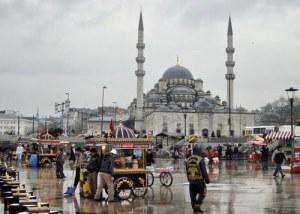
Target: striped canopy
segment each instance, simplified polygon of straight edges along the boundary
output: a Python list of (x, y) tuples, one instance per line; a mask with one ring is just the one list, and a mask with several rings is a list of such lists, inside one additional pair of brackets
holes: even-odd
[(268, 140), (287, 140), (291, 139), (291, 132), (289, 131), (279, 131), (277, 132), (272, 132), (265, 136), (265, 139)]

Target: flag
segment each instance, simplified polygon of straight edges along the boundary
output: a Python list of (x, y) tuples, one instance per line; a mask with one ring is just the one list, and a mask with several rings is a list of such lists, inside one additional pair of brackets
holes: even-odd
[(114, 131), (114, 124), (112, 118), (109, 125), (109, 128), (112, 134)]

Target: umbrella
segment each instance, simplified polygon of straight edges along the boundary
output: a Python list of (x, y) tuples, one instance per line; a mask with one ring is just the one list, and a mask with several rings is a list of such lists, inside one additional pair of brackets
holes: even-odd
[(246, 142), (246, 144), (251, 145), (261, 145), (259, 146), (267, 145), (265, 142), (261, 141), (252, 141), (254, 140)]

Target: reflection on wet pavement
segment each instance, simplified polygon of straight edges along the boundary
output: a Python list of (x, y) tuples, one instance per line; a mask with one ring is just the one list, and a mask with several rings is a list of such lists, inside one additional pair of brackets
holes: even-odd
[[(223, 161), (220, 166), (216, 166), (208, 169), (212, 183), (208, 185), (208, 194), (204, 201), (203, 208), (206, 213), (248, 213), (289, 214), (300, 213), (300, 174), (289, 175), (288, 173), (284, 179), (278, 177), (274, 179), (272, 175), (273, 165), (263, 166), (259, 163), (248, 163), (244, 161)], [(33, 190), (38, 197), (43, 201), (49, 202), (52, 208), (63, 211), (65, 213), (114, 213), (118, 214), (127, 213), (144, 213), (142, 214), (171, 213), (192, 213), (191, 205), (185, 201), (184, 188), (183, 184), (187, 182), (184, 172), (183, 162), (181, 162), (177, 171), (173, 173), (174, 179), (173, 185), (169, 188), (160, 186), (159, 181), (155, 180), (153, 187), (148, 189), (148, 192), (145, 198), (138, 198), (126, 201), (111, 203), (97, 202), (89, 199), (81, 198), (77, 192), (75, 197), (64, 197), (63, 194), (67, 187), (73, 184), (72, 174), (72, 170), (65, 170), (67, 178), (63, 180), (56, 179), (54, 169), (36, 169), (24, 168), (20, 169), (21, 183), (26, 183), (27, 190)], [(167, 160), (159, 160), (157, 164), (158, 166), (167, 164)], [(4, 206), (1, 204), (1, 212)]]

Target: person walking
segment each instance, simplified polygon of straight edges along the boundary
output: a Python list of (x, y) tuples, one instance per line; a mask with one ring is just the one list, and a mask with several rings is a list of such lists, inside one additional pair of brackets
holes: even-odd
[(152, 149), (148, 149), (146, 155), (146, 165), (149, 166), (153, 166), (151, 165), (156, 163), (155, 162), (152, 151), (150, 150)]
[(80, 180), (80, 174), (82, 166), (83, 160), (83, 152), (81, 148), (79, 147), (75, 149), (75, 160), (74, 164), (75, 172), (75, 177), (73, 187), (73, 193), (75, 193), (77, 186)]
[(89, 151), (91, 152), (91, 156), (87, 166), (88, 174), (88, 178), (87, 178), (91, 193), (90, 197), (93, 198), (94, 198), (96, 192), (97, 186), (97, 178), (99, 167), (98, 162), (99, 164), (99, 157), (95, 148), (93, 148)]
[(75, 154), (76, 150), (75, 152), (76, 148), (75, 150), (75, 146), (73, 143), (70, 149), (70, 154), (69, 161), (70, 169), (73, 170), (74, 168), (74, 164), (76, 159)]
[(118, 201), (114, 199), (114, 194), (113, 179), (112, 174), (113, 176), (113, 168), (114, 156), (118, 155), (116, 149), (112, 149), (109, 153), (104, 154), (104, 155), (101, 162), (100, 173), (100, 184), (98, 188), (95, 196), (95, 200), (99, 200), (100, 198), (101, 193), (105, 185), (107, 186), (108, 190), (108, 202), (114, 202)]
[(220, 143), (217, 148), (218, 153), (218, 157), (221, 162), (222, 159), (222, 151), (223, 149)]
[(201, 211), (201, 206), (206, 195), (206, 186), (210, 181), (207, 172), (203, 156), (203, 151), (200, 145), (196, 144), (193, 149), (193, 155), (188, 158), (186, 162), (186, 168), (187, 178), (189, 182), (189, 188), (191, 201), (191, 205), (193, 209), (194, 213), (203, 213), (202, 209)]
[(268, 162), (269, 151), (267, 147), (266, 146), (262, 146), (261, 153), (261, 160), (264, 164), (264, 162)]
[(19, 143), (16, 149), (16, 153), (17, 163), (19, 165), (21, 165), (22, 161), (22, 157), (24, 150), (23, 146), (20, 144)]
[(237, 160), (239, 157), (239, 149), (237, 144), (234, 145), (233, 154), (234, 160)]
[(272, 159), (272, 163), (273, 161), (276, 165), (275, 172), (274, 170), (273, 176), (276, 177), (277, 177), (277, 176), (278, 171), (281, 175), (283, 179), (285, 175), (284, 173), (283, 175), (282, 166), (283, 162), (287, 160), (285, 155), (281, 149), (282, 149), (282, 145), (278, 146), (276, 150), (273, 152)]
[(64, 157), (64, 149), (62, 148), (61, 147), (57, 153), (56, 158), (56, 177), (59, 178), (65, 178), (64, 171), (63, 173)]

